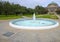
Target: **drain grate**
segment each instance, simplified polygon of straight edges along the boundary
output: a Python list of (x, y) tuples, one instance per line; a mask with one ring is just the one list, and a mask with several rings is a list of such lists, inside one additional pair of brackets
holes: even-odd
[(9, 37), (13, 35), (15, 33), (11, 32), (7, 32), (3, 34), (4, 36)]

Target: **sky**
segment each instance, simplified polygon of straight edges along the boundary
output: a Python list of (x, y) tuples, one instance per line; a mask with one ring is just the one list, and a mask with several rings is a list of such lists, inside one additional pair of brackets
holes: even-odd
[(35, 6), (39, 5), (40, 6), (47, 7), (48, 4), (52, 2), (54, 2), (58, 4), (60, 7), (60, 0), (1, 0), (4, 1), (9, 1), (10, 3), (19, 4), (22, 6), (24, 6), (28, 8), (35, 8)]

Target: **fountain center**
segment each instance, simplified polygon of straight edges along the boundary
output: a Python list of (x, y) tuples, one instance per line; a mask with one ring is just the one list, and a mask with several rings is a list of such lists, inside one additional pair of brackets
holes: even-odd
[(34, 12), (33, 16), (33, 20), (36, 20), (36, 17)]

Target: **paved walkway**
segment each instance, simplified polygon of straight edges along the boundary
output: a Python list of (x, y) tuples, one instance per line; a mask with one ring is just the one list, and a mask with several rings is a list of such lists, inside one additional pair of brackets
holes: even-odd
[[(53, 29), (47, 30), (26, 30), (16, 29), (9, 26), (9, 21), (11, 20), (0, 20), (0, 42), (60, 42), (60, 25), (57, 27)], [(9, 34), (9, 32), (14, 33), (10, 36), (9, 36), (3, 35), (7, 33), (8, 34)], [(60, 22), (60, 20), (57, 21)]]
[(59, 15), (55, 13), (55, 14), (60, 20), (60, 16)]

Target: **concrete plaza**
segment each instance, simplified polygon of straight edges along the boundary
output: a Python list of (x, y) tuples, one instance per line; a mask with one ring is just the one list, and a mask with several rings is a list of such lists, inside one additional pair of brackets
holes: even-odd
[[(0, 20), (0, 42), (60, 42), (60, 25), (58, 27), (51, 29), (47, 30), (49, 29), (45, 30), (28, 30), (16, 29), (9, 26), (9, 21), (12, 21), (10, 20)], [(10, 33), (12, 35), (8, 36), (10, 35), (6, 35)], [(60, 20), (55, 20), (58, 21), (60, 23)]]

